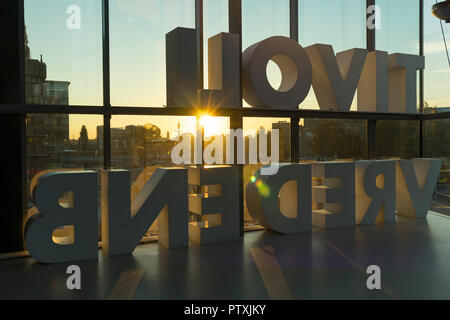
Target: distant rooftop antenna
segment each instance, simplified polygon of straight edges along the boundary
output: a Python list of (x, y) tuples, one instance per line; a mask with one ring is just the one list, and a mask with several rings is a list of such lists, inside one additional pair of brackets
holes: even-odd
[(180, 123), (178, 120), (177, 127), (177, 137), (179, 140), (181, 131), (180, 128)]

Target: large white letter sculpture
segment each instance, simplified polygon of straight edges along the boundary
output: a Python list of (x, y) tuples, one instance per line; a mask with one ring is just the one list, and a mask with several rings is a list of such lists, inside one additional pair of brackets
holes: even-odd
[(189, 211), (197, 216), (201, 221), (189, 223), (189, 239), (200, 244), (209, 244), (239, 240), (240, 239), (239, 206), (239, 174), (238, 167), (224, 166), (214, 166), (212, 167), (195, 167), (189, 168), (189, 184), (201, 192), (189, 195)]
[[(98, 255), (98, 221), (97, 174), (93, 171), (77, 171), (73, 172), (54, 172), (42, 175), (32, 191), (34, 202), (39, 212), (28, 219), (25, 228), (25, 237), (27, 249), (32, 257), (42, 262), (49, 263), (58, 263), (81, 260), (96, 259)], [(74, 243), (62, 245), (54, 242), (52, 236), (55, 229), (64, 226), (74, 226)], [(67, 208), (59, 205), (59, 199), (65, 192), (71, 192), (73, 196), (73, 204)]]
[(179, 168), (158, 168), (132, 203), (130, 199), (130, 172), (125, 170), (104, 171), (101, 173), (102, 187), (102, 247), (110, 256), (131, 254), (155, 220), (159, 216), (158, 223), (159, 243), (168, 248), (179, 248), (188, 246), (188, 230), (187, 169)]
[[(424, 56), (395, 53), (390, 55), (386, 52), (376, 51), (368, 53), (366, 49), (352, 49), (335, 54), (332, 45), (317, 44), (304, 48), (295, 41), (286, 37), (274, 36), (259, 42), (246, 49), (242, 55), (243, 95), (245, 101), (253, 107), (266, 108), (281, 108), (298, 109), (299, 104), (307, 97), (312, 84), (320, 109), (346, 111), (350, 109), (356, 91), (358, 88), (358, 110), (375, 112), (404, 112), (413, 113), (417, 112), (416, 96), (417, 92), (416, 86), (417, 70), (425, 69), (425, 60)], [(239, 99), (240, 78), (239, 61), (239, 38), (237, 34), (221, 33), (209, 39), (209, 90), (202, 90), (203, 85), (198, 83), (199, 77), (197, 39), (195, 29), (177, 28), (166, 34), (167, 107), (214, 107), (237, 108), (241, 106)], [(267, 78), (266, 67), (271, 59), (281, 69), (282, 81), (277, 91), (272, 87)]]
[[(265, 108), (279, 108), (298, 109), (298, 105), (306, 98), (310, 89), (312, 81), (312, 68), (308, 56), (303, 48), (295, 41), (286, 37), (279, 36), (275, 36), (257, 43), (246, 49), (243, 54), (243, 93), (245, 101), (250, 105), (254, 107)], [(280, 69), (282, 76), (282, 83), (277, 91), (270, 84), (267, 77), (266, 69), (267, 65), (270, 60), (276, 63)]]
[(275, 175), (261, 175), (261, 169), (256, 172), (254, 176), (254, 182), (250, 182), (246, 188), (246, 201), (249, 214), (261, 225), (271, 230), (285, 234), (305, 232), (311, 231), (311, 166), (310, 164), (280, 164), (278, 173)]
[(240, 55), (239, 46), (239, 34), (221, 33), (208, 39), (208, 75), (209, 90), (198, 90), (199, 107), (228, 108), (238, 108), (241, 106), (240, 95), (240, 74), (239, 59)]
[(425, 60), (424, 56), (413, 55), (396, 53), (389, 55), (389, 112), (408, 113), (417, 113), (417, 70), (425, 69)]
[(418, 218), (425, 218), (432, 199), (432, 195), (439, 175), (442, 163), (442, 159), (413, 159), (411, 160), (399, 160), (397, 167), (397, 184), (396, 188), (397, 204), (397, 214), (404, 216)]
[(388, 73), (389, 57), (387, 52), (381, 51), (374, 51), (369, 52), (360, 78), (358, 86), (357, 100), (358, 104), (358, 111), (379, 112), (388, 113), (388, 103), (389, 99), (388, 90)]
[(335, 110), (346, 111), (350, 110), (351, 106), (360, 78), (365, 62), (367, 54), (367, 50), (363, 49), (353, 49), (341, 52), (335, 56), (332, 45), (316, 44), (305, 48), (310, 59), (313, 69), (313, 80), (312, 84), (319, 106), (321, 110)]
[(396, 160), (382, 160), (378, 161), (355, 161), (355, 168), (356, 213), (356, 224), (361, 225), (371, 225), (377, 222), (394, 222), (396, 218), (396, 200), (395, 195), (396, 181)]
[[(355, 166), (353, 162), (320, 162), (312, 164), (312, 177), (319, 178), (324, 182), (312, 186), (312, 195), (315, 208), (313, 208), (312, 222), (314, 226), (320, 227), (325, 229), (355, 226)], [(315, 207), (320, 205), (321, 208)]]
[(237, 108), (241, 105), (239, 92), (241, 79), (240, 75), (239, 60), (240, 55), (239, 46), (239, 37), (237, 34), (221, 33), (213, 37), (208, 40), (209, 50), (208, 58), (209, 90), (202, 89), (203, 85), (198, 83), (199, 75), (199, 69), (197, 65), (197, 53), (198, 55), (196, 29), (181, 28), (177, 28), (166, 35), (166, 63), (167, 107), (184, 107), (199, 108), (208, 107)]
[(198, 79), (196, 33), (195, 29), (181, 28), (177, 28), (166, 34), (166, 85), (167, 107), (190, 107), (195, 108), (198, 104), (197, 97)]

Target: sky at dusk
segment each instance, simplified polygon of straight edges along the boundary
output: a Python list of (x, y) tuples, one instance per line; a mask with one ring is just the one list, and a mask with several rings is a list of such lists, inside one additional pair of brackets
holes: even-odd
[[(195, 28), (195, 0), (110, 0), (111, 73), (111, 101), (113, 106), (144, 106), (161, 107), (166, 104), (165, 73), (165, 34), (177, 27)], [(25, 0), (25, 18), (32, 59), (40, 59), (40, 54), (47, 65), (47, 79), (70, 81), (70, 105), (102, 105), (102, 28), (100, 0)], [(331, 44), (336, 52), (356, 47), (365, 48), (365, 0), (299, 0), (299, 42), (304, 47), (317, 43)], [(381, 13), (381, 29), (377, 31), (377, 49), (383, 51), (415, 54), (419, 52), (418, 0), (377, 0)], [(439, 21), (431, 13), (431, 6), (435, 0), (425, 0), (425, 54), (426, 58), (425, 81), (425, 99), (431, 106), (450, 107), (450, 67), (447, 62)], [(243, 49), (272, 35), (289, 36), (289, 0), (243, 0)], [(204, 0), (205, 86), (207, 85), (207, 38), (228, 30), (227, 0)], [(150, 123), (157, 125), (165, 136), (167, 131), (173, 136), (179, 122), (182, 131), (193, 131), (195, 127), (195, 117), (167, 117), (115, 116), (112, 120), (112, 127)], [(78, 138), (81, 126), (86, 125), (91, 139), (96, 137), (96, 127), (104, 122), (100, 116), (70, 115), (70, 137)], [(70, 5), (78, 5), (81, 10), (81, 29), (70, 30), (65, 23), (70, 15), (66, 11)], [(245, 121), (247, 128), (270, 127), (275, 119), (249, 119)], [(272, 62), (268, 67), (268, 74), (272, 84), (276, 85), (282, 80), (276, 67)], [(317, 108), (313, 89), (300, 108)], [(215, 126), (219, 132), (228, 125), (228, 121), (217, 121)], [(450, 41), (450, 25), (443, 24), (448, 43)]]

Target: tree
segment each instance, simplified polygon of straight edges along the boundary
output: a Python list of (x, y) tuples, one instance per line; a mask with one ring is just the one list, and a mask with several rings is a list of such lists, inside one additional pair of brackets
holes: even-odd
[(324, 159), (347, 158), (362, 158), (364, 155), (364, 151), (363, 128), (361, 123), (356, 121), (327, 119), (309, 121), (315, 125), (313, 125), (312, 134), (313, 138), (309, 141), (308, 145), (315, 156)]
[(160, 128), (152, 124), (147, 124), (143, 126), (131, 126), (127, 127), (129, 130), (130, 138), (133, 142), (134, 151), (138, 158), (139, 162), (141, 162), (145, 165), (147, 165), (147, 160), (148, 146), (151, 141), (157, 139), (161, 139), (161, 132)]
[[(450, 119), (438, 119), (432, 120), (424, 121), (424, 155), (427, 157), (450, 157), (450, 134), (448, 130), (450, 126)], [(424, 105), (425, 113), (429, 113), (431, 114), (439, 112), (438, 106), (436, 105), (432, 107), (429, 106), (428, 102), (425, 101)]]

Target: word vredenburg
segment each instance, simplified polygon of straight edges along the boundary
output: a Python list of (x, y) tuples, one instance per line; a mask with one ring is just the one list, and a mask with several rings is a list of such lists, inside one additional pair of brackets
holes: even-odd
[[(313, 226), (327, 229), (396, 221), (396, 214), (416, 218), (426, 217), (441, 165), (441, 159), (414, 159), (346, 162), (321, 162), (309, 164), (281, 164), (277, 175), (263, 176), (257, 171), (246, 188), (246, 202), (250, 215), (262, 226), (282, 234), (311, 232)], [(158, 168), (133, 202), (130, 198), (130, 172), (123, 170), (101, 171), (102, 247), (110, 256), (131, 254), (152, 224), (158, 218), (159, 244), (169, 248), (187, 247), (189, 240), (203, 245), (240, 240), (239, 199), (239, 171), (237, 166), (214, 166), (208, 167), (174, 168)], [(42, 262), (55, 263), (98, 258), (98, 232), (97, 173), (92, 171), (47, 172), (39, 177), (32, 189), (33, 198), (39, 212), (28, 219), (25, 228), (25, 238), (28, 250), (33, 257)], [(73, 243), (62, 245), (51, 240), (54, 230), (62, 226), (74, 226)], [(71, 192), (73, 197), (72, 205), (64, 207), (58, 203), (62, 192)], [(189, 211), (207, 220), (207, 224), (189, 222)], [(201, 190), (201, 194), (188, 194), (189, 185)]]

